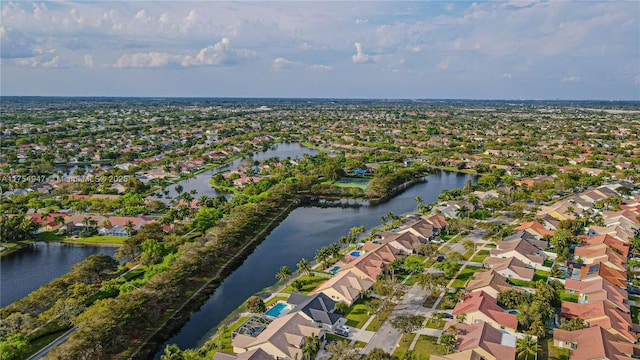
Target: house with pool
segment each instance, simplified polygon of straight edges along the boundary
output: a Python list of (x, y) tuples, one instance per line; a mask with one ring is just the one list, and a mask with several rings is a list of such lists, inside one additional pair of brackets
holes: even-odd
[(364, 293), (372, 287), (374, 281), (365, 276), (359, 275), (354, 270), (347, 270), (336, 273), (336, 275), (320, 285), (309, 294), (312, 295), (322, 293), (335, 302), (342, 302), (351, 307), (355, 301), (361, 298)]
[(325, 334), (325, 330), (320, 326), (310, 317), (302, 311), (297, 311), (275, 319), (260, 326), (261, 322), (256, 322), (255, 331), (234, 332), (232, 336), (232, 344), (234, 353), (239, 354), (252, 351), (257, 349), (261, 349), (274, 358), (279, 359), (303, 359), (303, 350), (307, 337), (317, 336), (323, 341)]

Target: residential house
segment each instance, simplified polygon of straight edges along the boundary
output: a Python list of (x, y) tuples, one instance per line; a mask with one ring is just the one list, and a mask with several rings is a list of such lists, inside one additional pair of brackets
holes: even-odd
[(211, 360), (275, 360), (275, 358), (270, 355), (266, 352), (260, 348), (256, 348), (256, 349), (239, 354), (233, 354), (222, 352), (216, 352)]
[(401, 259), (403, 257), (399, 255), (400, 251), (388, 244), (376, 244), (368, 241), (364, 248), (366, 252), (345, 265), (341, 269), (341, 271), (350, 270), (354, 271), (360, 278), (367, 278), (372, 281), (376, 281), (379, 275), (384, 273), (388, 266), (388, 264), (397, 259)]
[(521, 240), (509, 241), (503, 241), (496, 244), (498, 248), (490, 250), (490, 256), (507, 258), (508, 257), (515, 257), (524, 263), (534, 268), (541, 267), (544, 262), (546, 255), (528, 241), (520, 239)]
[(428, 241), (427, 239), (410, 231), (406, 231), (401, 233), (387, 231), (380, 234), (380, 239), (377, 241), (382, 244), (387, 244), (392, 247), (408, 255), (417, 253), (417, 252), (421, 245), (422, 245)]
[(591, 246), (595, 245), (604, 244), (612, 248), (616, 249), (619, 253), (625, 257), (627, 257), (629, 253), (630, 249), (630, 244), (623, 241), (615, 237), (608, 234), (604, 234), (591, 237), (580, 235), (579, 239), (583, 240), (586, 246)]
[(273, 357), (280, 359), (301, 359), (303, 356), (302, 350), (305, 344), (306, 338), (314, 335), (324, 339), (324, 330), (316, 325), (314, 320), (303, 312), (298, 311), (275, 319), (270, 323), (260, 332), (252, 335), (247, 333), (242, 333), (236, 334), (232, 341), (233, 351), (238, 354), (254, 350), (260, 348)]
[(503, 241), (508, 242), (519, 240), (524, 240), (528, 242), (532, 245), (536, 247), (540, 250), (544, 250), (548, 248), (549, 245), (547, 241), (541, 239), (535, 235), (531, 233), (524, 230), (520, 230), (515, 232), (503, 239)]
[(587, 303), (587, 304), (604, 301), (616, 307), (626, 313), (630, 313), (630, 306), (625, 302), (628, 298), (628, 293), (626, 289), (622, 289), (602, 278), (594, 278), (596, 279), (583, 281), (571, 279), (566, 279), (565, 284), (565, 289), (570, 293), (579, 295), (578, 303), (582, 304)]
[(367, 276), (361, 276), (352, 270), (339, 271), (335, 276), (334, 276), (309, 293), (312, 295), (322, 293), (324, 294), (334, 301), (338, 302), (342, 302), (350, 306), (357, 300), (361, 298), (362, 294), (371, 288), (374, 282)]
[(616, 335), (620, 336), (628, 341), (632, 342), (636, 342), (636, 333), (633, 326), (630, 314), (622, 312), (615, 306), (603, 301), (586, 304), (581, 304), (563, 301), (561, 305), (561, 313), (563, 317), (570, 319), (576, 317), (580, 318), (588, 323), (590, 327), (599, 326)]
[(328, 331), (333, 331), (336, 326), (343, 324), (347, 321), (341, 315), (335, 312), (335, 307), (336, 301), (333, 300), (328, 296), (322, 292), (311, 295), (305, 295), (297, 293), (292, 293), (286, 302), (294, 307), (290, 312), (301, 311), (314, 320), (314, 322)]
[(622, 340), (617, 336), (607, 331), (599, 326), (595, 326), (584, 329), (573, 331), (569, 331), (555, 328), (553, 332), (554, 346), (569, 349), (569, 360), (597, 359), (608, 360), (628, 360), (640, 358), (640, 346)]
[(434, 235), (434, 227), (431, 223), (424, 219), (421, 219), (408, 223), (400, 227), (397, 232), (402, 234), (409, 232), (418, 237), (421, 237), (427, 240), (431, 239)]
[(551, 230), (546, 229), (540, 222), (536, 221), (532, 221), (530, 222), (524, 222), (514, 229), (514, 231), (524, 231), (534, 236), (539, 239), (541, 239), (546, 236), (553, 236), (555, 232)]
[(474, 273), (473, 278), (466, 284), (465, 290), (469, 292), (474, 292), (483, 291), (496, 299), (500, 292), (511, 289), (513, 287), (507, 282), (505, 277), (493, 270), (483, 272), (478, 272)]
[(576, 247), (574, 251), (574, 257), (576, 260), (580, 260), (585, 264), (603, 263), (620, 271), (626, 271), (626, 258), (610, 248), (610, 247), (603, 243), (589, 246)]
[(606, 279), (609, 282), (622, 289), (627, 289), (627, 272), (618, 270), (606, 265), (605, 263), (595, 263), (587, 266), (583, 266), (578, 273), (577, 277), (572, 277), (573, 279), (590, 280), (600, 278)]
[(497, 300), (483, 291), (477, 291), (466, 296), (463, 302), (458, 303), (453, 310), (452, 314), (455, 316), (462, 314), (466, 315), (463, 322), (467, 324), (473, 324), (481, 322), (485, 322), (497, 329), (508, 330), (514, 332), (516, 331), (518, 323), (516, 315), (505, 312), (497, 303)]
[(450, 321), (445, 326), (445, 332), (451, 327), (455, 326), (456, 338), (455, 352), (447, 355), (430, 355), (430, 360), (478, 360), (482, 359), (489, 360), (496, 360), (515, 359), (516, 353), (516, 338), (510, 334), (496, 329), (487, 323), (481, 322), (472, 325)]
[(433, 235), (435, 236), (440, 234), (445, 228), (447, 224), (447, 222), (445, 216), (441, 214), (435, 214), (424, 218), (426, 222), (432, 225), (433, 229)]
[(535, 275), (535, 270), (520, 260), (514, 257), (503, 258), (499, 257), (487, 257), (484, 261), (484, 265), (495, 271), (506, 278), (510, 278), (527, 281), (532, 281)]

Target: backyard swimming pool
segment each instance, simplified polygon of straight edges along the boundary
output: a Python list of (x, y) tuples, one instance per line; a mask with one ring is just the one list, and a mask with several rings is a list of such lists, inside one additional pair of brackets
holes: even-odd
[(359, 251), (353, 251), (349, 254), (354, 257), (358, 257), (361, 256), (361, 252)]
[(328, 271), (334, 275), (340, 270), (341, 266), (337, 265), (335, 266), (334, 266)]
[(279, 317), (282, 312), (287, 306), (287, 304), (282, 302), (278, 302), (273, 306), (265, 312), (265, 315), (276, 318)]

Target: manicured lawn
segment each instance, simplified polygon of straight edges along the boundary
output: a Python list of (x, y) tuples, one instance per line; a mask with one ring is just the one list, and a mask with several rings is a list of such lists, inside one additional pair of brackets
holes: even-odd
[(507, 282), (513, 285), (528, 288), (535, 288), (535, 282), (511, 278), (507, 278)]
[(233, 352), (233, 348), (231, 344), (232, 340), (231, 336), (234, 330), (244, 323), (249, 317), (240, 317), (237, 321), (230, 325), (227, 332), (225, 332), (221, 339), (217, 338), (210, 339), (205, 346), (206, 347), (213, 349), (211, 353), (207, 353), (208, 358), (212, 358), (216, 351), (221, 351), (230, 353)]
[(486, 257), (488, 257), (490, 254), (491, 253), (487, 250), (481, 250), (469, 261), (475, 262), (482, 263)]
[(553, 265), (553, 261), (547, 259), (543, 262), (543, 266), (547, 267), (551, 267)]
[(350, 177), (344, 177), (340, 179), (331, 184), (339, 187), (357, 187), (363, 190), (367, 190), (370, 180), (370, 178)]
[(347, 320), (347, 325), (361, 329), (369, 318), (370, 316), (366, 307), (366, 303), (371, 299), (364, 300), (360, 299), (351, 307), (347, 310), (344, 316)]
[(60, 241), (64, 239), (64, 237), (62, 236), (56, 235), (54, 231), (49, 231), (47, 232), (43, 232), (36, 235), (34, 240), (41, 241)]
[(445, 245), (443, 245), (440, 249), (440, 251), (441, 253), (445, 253), (449, 251), (450, 247), (451, 246)]
[(67, 243), (86, 243), (107, 244), (123, 244), (127, 237), (108, 236), (94, 235), (95, 236), (76, 238), (65, 238), (63, 241)]
[(546, 281), (548, 278), (550, 274), (549, 272), (543, 270), (537, 269), (536, 268), (534, 276), (533, 281), (536, 282), (539, 280), (541, 280)]
[(463, 269), (461, 273), (457, 276), (452, 285), (453, 288), (464, 288), (465, 285), (467, 281), (471, 278), (472, 278), (473, 274), (477, 272), (483, 271), (483, 269), (468, 266)]
[(280, 301), (284, 301), (288, 300), (288, 297), (282, 296), (276, 296), (272, 298), (269, 301), (265, 302), (266, 307), (268, 308), (273, 305), (277, 302)]
[(404, 282), (404, 285), (409, 286), (411, 286), (415, 284), (416, 278), (415, 274), (411, 276)]
[[(322, 283), (326, 281), (329, 278), (318, 276), (303, 276), (299, 278), (299, 279), (305, 282), (304, 286), (302, 288), (299, 292), (304, 294), (308, 294), (310, 292)], [(297, 290), (294, 290), (290, 283), (286, 288), (280, 292), (286, 293), (290, 293), (297, 292)]]
[(444, 346), (437, 344), (438, 338), (424, 335), (420, 335), (416, 344), (414, 348), (414, 353), (418, 355), (420, 359), (427, 360), (429, 359), (431, 354), (440, 355), (445, 355), (445, 350)]
[(403, 335), (401, 339), (393, 353), (393, 355), (399, 358), (400, 359), (404, 359), (406, 354), (409, 350), (409, 346), (410, 346), (416, 334), (412, 333), (410, 333), (405, 336)]
[(640, 302), (640, 297), (631, 295), (628, 296), (629, 300), (631, 300), (636, 302)]
[(370, 331), (377, 331), (388, 316), (390, 312), (380, 312), (379, 316), (376, 316), (366, 328), (365, 330)]
[(493, 249), (497, 247), (497, 245), (492, 243), (488, 243), (490, 244), (484, 244), (483, 246), (487, 248), (491, 248)]
[(563, 290), (563, 291), (560, 292), (560, 299), (564, 301), (572, 302), (577, 303), (579, 298), (579, 296), (577, 295), (568, 293)]
[(446, 322), (445, 320), (431, 319), (430, 319), (426, 322), (425, 327), (434, 329), (438, 329), (442, 330), (443, 329)]
[(542, 339), (541, 344), (541, 350), (538, 354), (538, 360), (544, 360), (546, 359), (551, 360), (569, 360), (569, 349), (563, 349), (553, 346), (553, 338), (548, 338), (546, 339)]

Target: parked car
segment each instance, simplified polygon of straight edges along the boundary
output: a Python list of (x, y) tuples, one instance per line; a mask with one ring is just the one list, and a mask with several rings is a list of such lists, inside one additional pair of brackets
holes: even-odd
[(443, 255), (439, 255), (436, 260), (439, 262), (442, 262), (445, 258), (445, 256)]
[(339, 327), (337, 327), (334, 332), (335, 332), (335, 334), (345, 337), (347, 337), (349, 336), (349, 332), (346, 330)]

